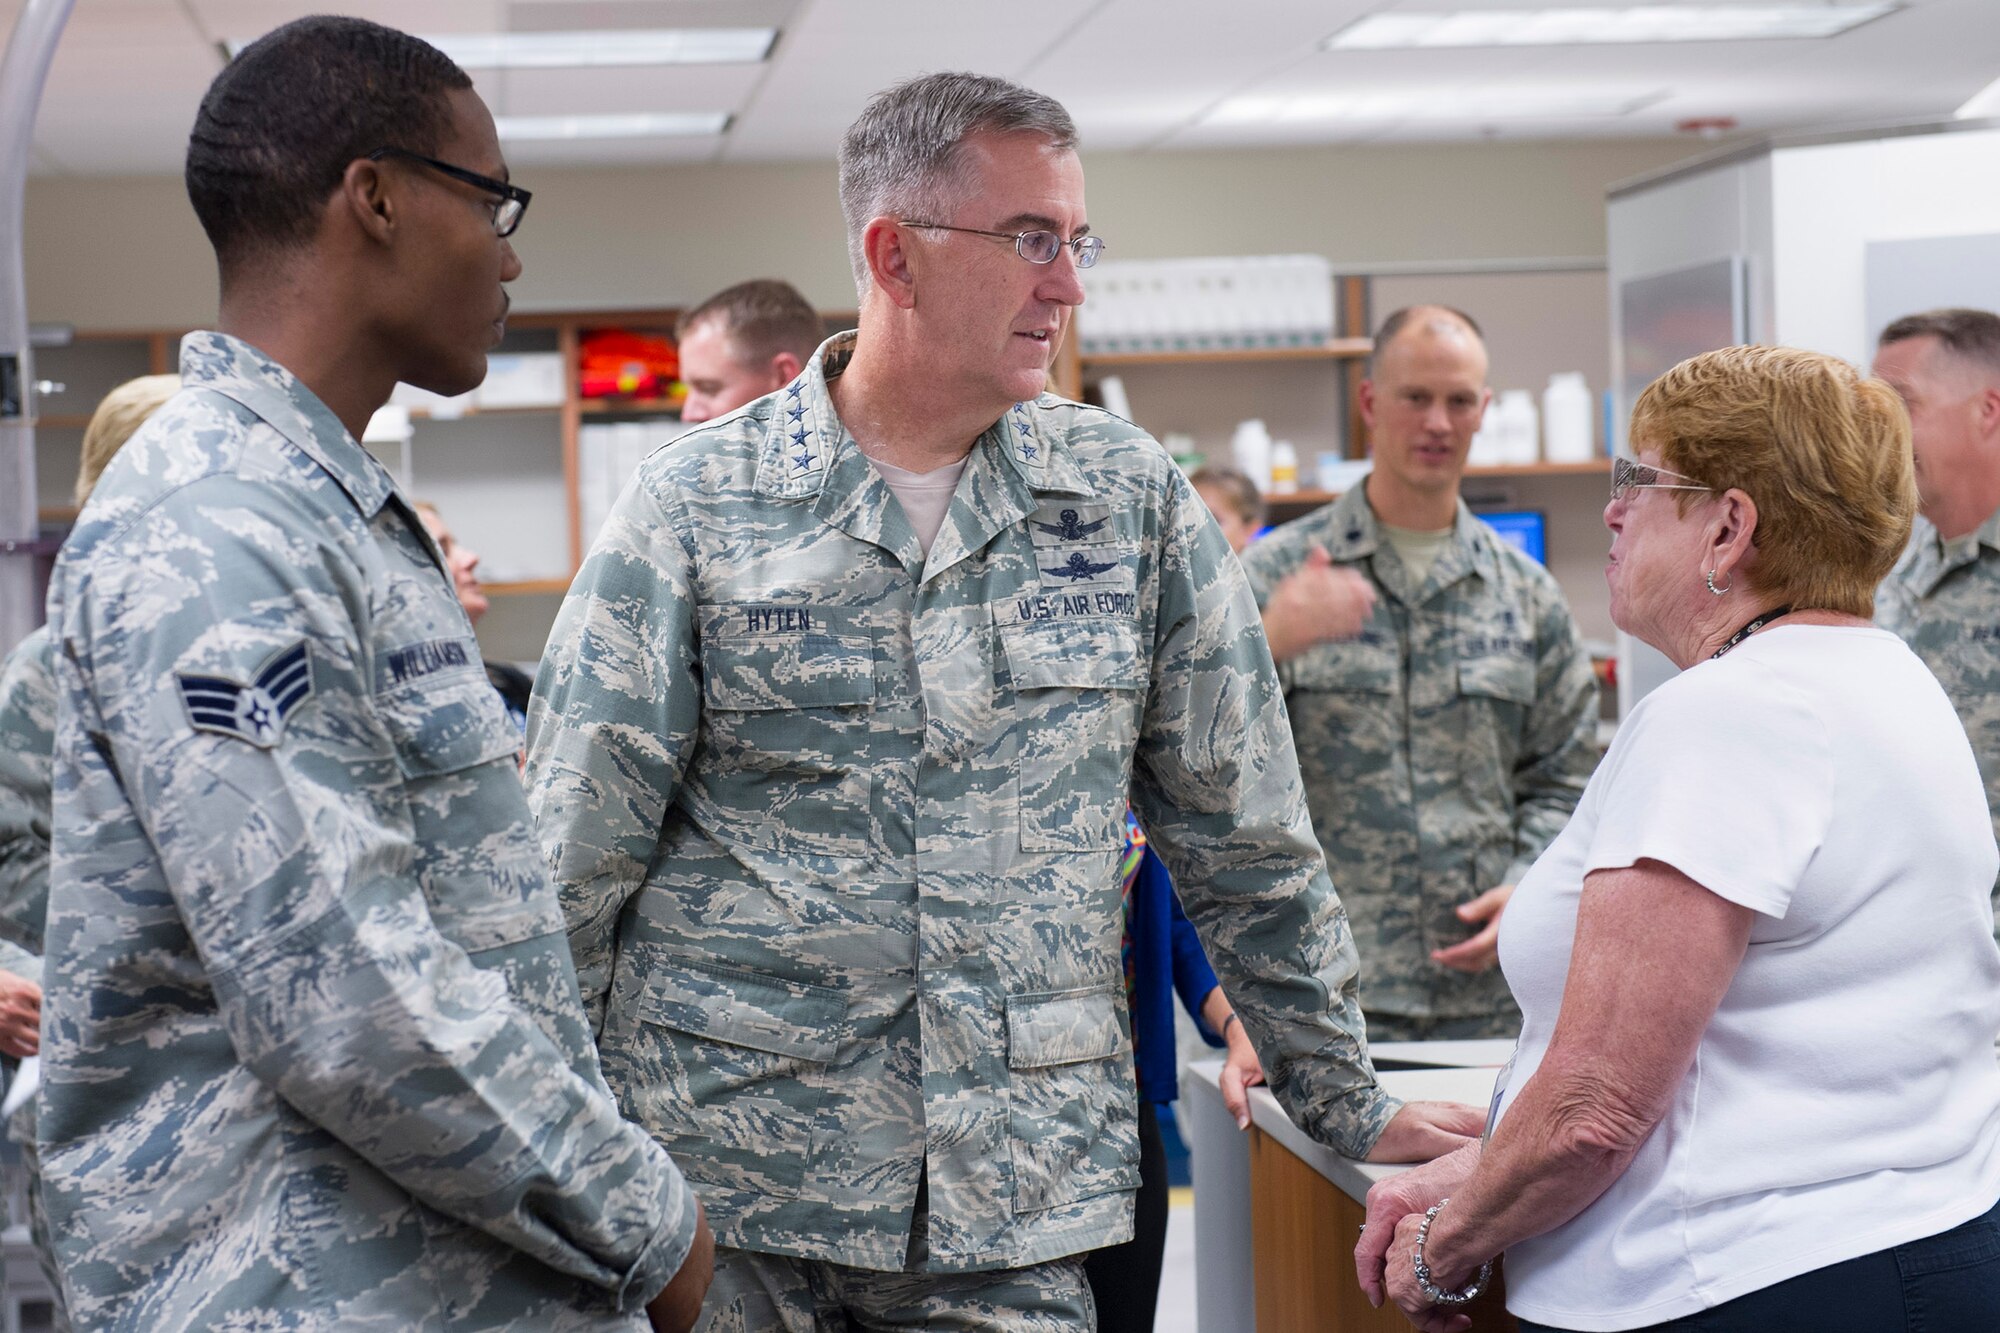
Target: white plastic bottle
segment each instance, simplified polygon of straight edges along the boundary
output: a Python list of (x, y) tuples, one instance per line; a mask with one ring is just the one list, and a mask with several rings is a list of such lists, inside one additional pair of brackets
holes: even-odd
[(1540, 454), (1539, 414), (1530, 390), (1511, 389), (1502, 392), (1496, 405), (1501, 417), (1501, 435), (1506, 464), (1510, 466), (1527, 466), (1538, 461)]
[(1264, 420), (1252, 418), (1241, 422), (1235, 430), (1232, 440), (1232, 454), (1237, 468), (1256, 485), (1260, 492), (1268, 492), (1271, 487), (1271, 466), (1272, 442)]
[(1544, 450), (1547, 461), (1554, 463), (1581, 463), (1590, 461), (1594, 454), (1592, 421), (1593, 411), (1592, 395), (1581, 372), (1564, 372), (1551, 375), (1543, 397)]
[(1298, 457), (1295, 446), (1289, 440), (1279, 440), (1270, 451), (1270, 491), (1274, 494), (1294, 494), (1299, 490)]

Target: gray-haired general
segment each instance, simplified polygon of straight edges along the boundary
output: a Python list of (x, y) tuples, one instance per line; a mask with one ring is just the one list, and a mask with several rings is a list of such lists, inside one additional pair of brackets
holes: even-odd
[(188, 144), (186, 186), (221, 268), (220, 331), (191, 333), (181, 347), (182, 389), (107, 467), (58, 559), (49, 602), (57, 684), (40, 1141), (50, 1222), (71, 1320), (84, 1330), (636, 1330), (690, 1326), (706, 1282), (708, 1253), (698, 1206), (665, 1151), (617, 1112), (585, 1027), (556, 898), (530, 826), (507, 723), (438, 550), (391, 476), (356, 441), (398, 380), (453, 395), (480, 383), (521, 265), (507, 240), (530, 196), (510, 183), (491, 117), (459, 67), (421, 40), (359, 20), (317, 17), (279, 27), (238, 54), (206, 92)]
[(1055, 101), (995, 78), (936, 74), (880, 93), (845, 133), (840, 190), (861, 309), (858, 333), (833, 338), (785, 389), (652, 455), (619, 501), (560, 612), (531, 708), (528, 777), (608, 1078), (629, 1112), (653, 1128), (703, 1194), (720, 1243), (709, 1330), (1089, 1329), (1094, 1323), (1079, 1253), (1128, 1238), (1138, 1163), (1134, 1081), (1120, 964), (1120, 853), (1128, 793), (1292, 1115), (1343, 1152), (1396, 1160), (1429, 1156), (1478, 1126), (1476, 1110), (1400, 1104), (1380, 1092), (1364, 1051), (1351, 940), (1311, 832), (1276, 680), (1242, 572), (1196, 494), (1161, 447), (1128, 423), (1043, 391), (1100, 242), (1089, 226), (1073, 122)]
[[(1890, 322), (1880, 337), (1873, 370), (1901, 394), (1911, 420), (1920, 513), (1907, 550), (1877, 592), (1876, 621), (1901, 636), (1939, 679), (1964, 725), (1985, 781), (1989, 805), (2000, 822), (2000, 314), (1956, 307), (1914, 314)], [(2000, 907), (2000, 882), (1995, 885), (1995, 904)]]

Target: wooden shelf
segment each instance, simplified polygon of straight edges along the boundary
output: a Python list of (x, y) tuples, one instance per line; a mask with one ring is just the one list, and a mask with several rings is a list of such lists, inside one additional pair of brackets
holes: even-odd
[(1367, 357), (1372, 349), (1372, 339), (1365, 337), (1339, 338), (1316, 346), (1117, 353), (1083, 353), (1081, 359), (1086, 368), (1168, 365), (1225, 364), (1296, 361), (1347, 360)]
[(482, 590), (490, 596), (533, 596), (564, 595), (569, 589), (572, 580), (565, 578), (543, 579), (481, 583)]
[(469, 406), (456, 415), (438, 416), (428, 409), (412, 408), (409, 414), (412, 421), (452, 421), (480, 416), (552, 414), (558, 414), (564, 409), (560, 402), (547, 404), (489, 407)]
[(37, 508), (37, 519), (39, 523), (60, 524), (73, 524), (79, 512), (78, 508), (71, 506), (52, 506)]
[[(1528, 478), (1548, 476), (1580, 476), (1609, 474), (1609, 459), (1598, 459), (1580, 463), (1542, 463), (1523, 465), (1468, 467), (1463, 474), (1466, 478)], [(1267, 506), (1318, 506), (1337, 500), (1341, 493), (1314, 489), (1302, 489), (1295, 492), (1283, 493), (1267, 493), (1264, 498)]]
[(634, 398), (591, 398), (579, 400), (578, 410), (585, 415), (622, 414), (669, 414), (678, 416), (685, 401), (662, 398), (644, 399)]

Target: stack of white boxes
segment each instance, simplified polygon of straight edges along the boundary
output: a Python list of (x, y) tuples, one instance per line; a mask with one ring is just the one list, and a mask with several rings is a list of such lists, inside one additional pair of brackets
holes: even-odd
[(610, 509), (645, 457), (680, 435), (686, 429), (676, 417), (661, 417), (617, 422), (583, 424), (578, 433), (579, 515), (582, 547), (586, 555), (594, 543)]
[(1325, 345), (1334, 335), (1335, 311), (1332, 266), (1322, 255), (1290, 255), (1102, 262), (1081, 274), (1088, 299), (1078, 322), (1082, 354), (1221, 351)]

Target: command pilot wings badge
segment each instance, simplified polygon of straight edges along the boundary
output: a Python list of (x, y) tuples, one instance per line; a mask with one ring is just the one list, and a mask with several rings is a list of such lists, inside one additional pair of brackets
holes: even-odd
[(1042, 567), (1042, 572), (1053, 577), (1077, 581), (1091, 580), (1119, 566), (1117, 560), (1101, 563), (1092, 561), (1081, 551), (1072, 552), (1065, 564), (1055, 567)]
[(253, 682), (247, 685), (217, 676), (176, 673), (176, 681), (191, 723), (195, 728), (238, 738), (264, 749), (276, 745), (288, 718), (313, 692), (310, 657), (304, 639), (292, 646), (277, 653), (260, 668)]

